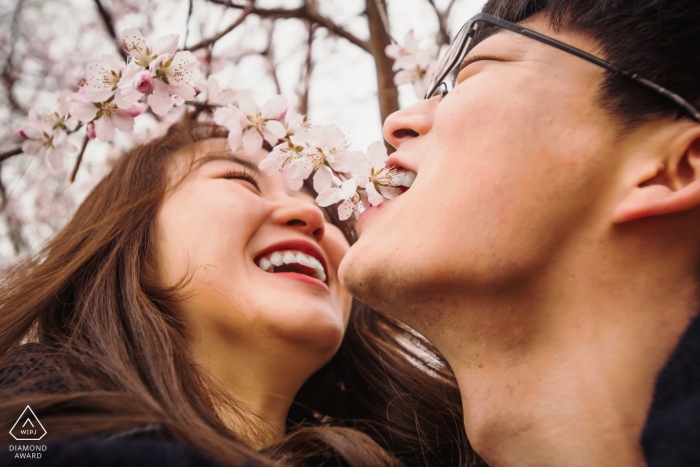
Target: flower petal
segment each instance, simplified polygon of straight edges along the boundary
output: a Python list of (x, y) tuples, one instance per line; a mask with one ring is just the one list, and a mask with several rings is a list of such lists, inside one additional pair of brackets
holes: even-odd
[(285, 112), (287, 111), (288, 105), (287, 101), (285, 97), (281, 95), (277, 95), (266, 102), (261, 109), (261, 114), (263, 118), (270, 119), (280, 119)]
[(116, 130), (110, 119), (106, 118), (101, 118), (96, 120), (95, 121), (95, 131), (98, 139), (103, 142), (107, 142), (112, 140), (116, 134)]
[(272, 146), (276, 145), (278, 141), (286, 136), (286, 130), (283, 125), (279, 121), (273, 120), (269, 120), (266, 124), (263, 131), (263, 135), (266, 141)]
[(153, 47), (152, 54), (158, 55), (167, 54), (175, 54), (178, 48), (179, 34), (172, 34), (160, 38), (153, 42)]
[(249, 115), (255, 115), (257, 112), (257, 107), (253, 95), (251, 91), (247, 89), (244, 89), (238, 92), (237, 101), (238, 107), (244, 114)]
[(242, 143), (244, 152), (249, 156), (252, 156), (256, 154), (261, 150), (263, 143), (263, 138), (257, 131), (253, 130), (246, 130), (243, 134)]

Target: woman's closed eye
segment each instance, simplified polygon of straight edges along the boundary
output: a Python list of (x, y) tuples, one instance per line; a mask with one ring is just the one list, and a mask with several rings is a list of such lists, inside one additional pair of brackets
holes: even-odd
[(246, 182), (253, 186), (257, 191), (260, 191), (259, 180), (259, 176), (253, 172), (247, 169), (243, 168), (244, 169), (232, 169), (228, 171), (224, 174), (222, 178), (231, 179), (241, 180)]

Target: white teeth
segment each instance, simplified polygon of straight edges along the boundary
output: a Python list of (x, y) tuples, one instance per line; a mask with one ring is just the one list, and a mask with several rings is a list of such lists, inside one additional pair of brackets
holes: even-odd
[(272, 269), (272, 265), (269, 259), (263, 258), (262, 260), (261, 258), (260, 265), (259, 263), (260, 268), (266, 271), (271, 271)]
[(277, 252), (276, 252), (272, 254), (270, 258), (270, 262), (275, 266), (281, 266), (283, 263), (283, 257), (281, 253)]
[(293, 253), (288, 251), (283, 254), (283, 260), (285, 264), (290, 264), (297, 263), (296, 255)]
[(273, 272), (273, 266), (280, 266), (284, 264), (300, 264), (306, 267), (313, 269), (316, 278), (322, 281), (326, 282), (326, 275), (323, 267), (320, 261), (314, 257), (300, 252), (288, 251), (284, 252), (275, 252), (267, 258), (262, 258), (259, 263), (260, 268), (268, 272)]
[(296, 257), (296, 261), (300, 264), (301, 264), (310, 268), (311, 264), (308, 256), (302, 253), (297, 253)]

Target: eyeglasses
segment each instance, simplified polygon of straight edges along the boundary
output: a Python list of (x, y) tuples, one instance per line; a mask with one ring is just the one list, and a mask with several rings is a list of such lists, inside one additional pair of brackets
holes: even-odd
[(511, 31), (544, 43), (588, 61), (609, 71), (626, 77), (669, 99), (682, 108), (695, 120), (700, 122), (700, 111), (679, 95), (635, 73), (631, 73), (601, 59), (576, 48), (514, 23), (507, 21), (486, 13), (479, 13), (473, 17), (462, 27), (439, 63), (435, 74), (428, 87), (425, 100), (440, 94), (445, 95), (452, 89), (459, 70), (459, 66), (472, 48), (473, 39), (479, 27), (479, 23), (485, 23)]

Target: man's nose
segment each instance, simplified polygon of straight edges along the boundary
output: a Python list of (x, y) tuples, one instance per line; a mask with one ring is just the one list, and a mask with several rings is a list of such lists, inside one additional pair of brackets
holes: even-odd
[(405, 109), (400, 110), (390, 115), (386, 120), (383, 127), (384, 137), (388, 143), (398, 149), (400, 145), (405, 142), (426, 134), (432, 129), (435, 109), (441, 97), (434, 97), (434, 98), (423, 100)]

